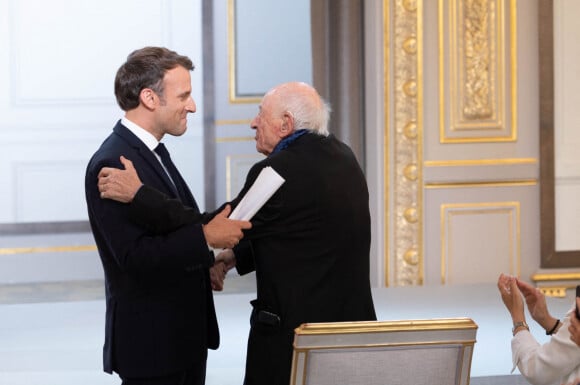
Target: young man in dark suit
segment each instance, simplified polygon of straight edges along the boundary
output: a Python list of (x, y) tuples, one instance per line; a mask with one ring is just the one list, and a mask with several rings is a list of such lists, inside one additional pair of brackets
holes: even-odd
[[(228, 220), (229, 206), (207, 223), (199, 211), (194, 198), (160, 142), (165, 134), (180, 136), (187, 130), (187, 114), (195, 112), (196, 106), (191, 95), (192, 60), (165, 48), (147, 47), (130, 54), (117, 73), (115, 81), (115, 96), (125, 114), (90, 160), (86, 173), (85, 185), (89, 219), (104, 269), (106, 290), (106, 321), (103, 357), (105, 371), (118, 373), (124, 384), (201, 385), (205, 382), (207, 348), (216, 349), (219, 344), (219, 335), (208, 271), (214, 264), (214, 258), (208, 247), (234, 247), (243, 235), (241, 230), (251, 226), (249, 222)], [(97, 187), (98, 172), (104, 167), (120, 167), (121, 155), (129, 157), (143, 182), (190, 207), (191, 221), (185, 226), (156, 235), (130, 219), (128, 206), (114, 201), (102, 199)]]
[[(256, 130), (256, 149), (268, 157), (252, 166), (240, 195), (231, 203), (234, 207), (248, 190), (264, 167), (271, 167), (285, 179), (284, 184), (257, 213), (251, 221), (253, 225), (239, 245), (218, 255), (217, 259), (225, 262), (228, 269), (235, 265), (240, 275), (256, 270), (257, 297), (252, 303), (251, 327), (248, 342), (244, 385), (288, 385), (290, 378), (294, 329), (304, 322), (327, 322), (376, 320), (369, 279), (370, 221), (367, 183), (351, 149), (328, 132), (329, 108), (313, 88), (305, 83), (285, 83), (270, 90), (263, 98), (258, 115), (252, 120), (251, 127)], [(105, 169), (99, 182), (103, 197), (129, 201), (133, 217), (146, 225), (153, 222), (153, 217), (164, 216), (164, 228), (157, 227), (153, 231), (165, 231), (188, 223), (193, 216), (182, 204), (141, 183), (131, 171), (129, 162), (127, 171)]]

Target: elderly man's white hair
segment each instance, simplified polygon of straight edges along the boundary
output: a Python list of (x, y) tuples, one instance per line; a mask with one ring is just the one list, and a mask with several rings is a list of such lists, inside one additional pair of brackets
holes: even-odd
[(294, 130), (307, 129), (320, 135), (329, 136), (328, 126), (331, 109), (329, 105), (323, 100), (315, 89), (306, 83), (300, 82), (291, 82), (279, 85), (268, 92), (265, 96), (276, 96), (278, 99), (277, 108), (279, 108), (279, 113), (288, 112), (291, 114), (294, 120)]

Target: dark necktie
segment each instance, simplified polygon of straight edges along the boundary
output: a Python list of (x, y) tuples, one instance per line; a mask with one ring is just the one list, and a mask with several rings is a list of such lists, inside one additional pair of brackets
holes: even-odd
[(178, 196), (182, 202), (187, 202), (187, 195), (184, 188), (181, 177), (176, 167), (172, 161), (170, 157), (169, 153), (163, 143), (159, 143), (157, 147), (154, 150), (160, 157), (165, 168), (169, 174), (170, 178), (172, 181)]

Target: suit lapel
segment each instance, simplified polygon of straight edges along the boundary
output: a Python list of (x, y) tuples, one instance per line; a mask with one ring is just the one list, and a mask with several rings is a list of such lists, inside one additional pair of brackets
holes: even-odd
[[(153, 153), (143, 142), (128, 129), (124, 126), (119, 121), (113, 130), (116, 134), (120, 136), (132, 146), (143, 160), (152, 168), (163, 182), (167, 188), (167, 191), (171, 191), (172, 198), (180, 198), (176, 194), (175, 187), (155, 155)], [(179, 172), (180, 182), (186, 195), (184, 204), (193, 208), (197, 211), (200, 211), (193, 196), (187, 185)]]
[(186, 195), (182, 198), (186, 200), (183, 203), (194, 208), (198, 211), (200, 211), (199, 210), (191, 192), (187, 184), (181, 175), (181, 174), (178, 170), (178, 174), (179, 182), (182, 187), (182, 191)]
[(162, 166), (153, 153), (143, 142), (128, 129), (119, 122), (113, 129), (116, 134), (120, 136), (134, 148), (139, 155), (155, 172), (165, 185), (168, 191), (172, 192), (173, 197), (177, 197), (175, 194), (175, 188), (166, 173)]

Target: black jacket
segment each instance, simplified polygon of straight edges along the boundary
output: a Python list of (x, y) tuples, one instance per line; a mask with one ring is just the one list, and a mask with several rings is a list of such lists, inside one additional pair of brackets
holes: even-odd
[[(253, 228), (245, 232), (245, 237), (235, 249), (238, 273), (243, 274), (255, 270), (257, 281), (257, 299), (252, 302), (256, 312), (266, 311), (279, 317), (280, 323), (274, 327), (254, 323), (249, 341), (246, 368), (246, 384), (289, 384), (293, 331), (301, 323), (376, 320), (369, 279), (370, 226), (369, 199), (365, 177), (350, 148), (332, 136), (324, 137), (314, 134), (308, 134), (300, 137), (283, 150), (254, 165), (249, 171), (244, 188), (232, 203), (233, 207), (241, 199), (264, 167), (270, 166), (284, 178), (285, 182), (278, 191), (252, 219)], [(177, 226), (193, 221), (193, 211), (145, 186), (137, 194), (132, 206), (133, 215), (142, 222)], [(153, 231), (166, 231), (169, 229), (156, 227)]]
[(111, 134), (92, 157), (87, 167), (85, 185), (89, 219), (104, 269), (106, 289), (106, 319), (104, 353), (104, 370), (110, 373), (114, 370), (123, 376), (136, 377), (160, 376), (184, 370), (190, 367), (195, 360), (205, 360), (208, 348), (216, 348), (219, 344), (219, 335), (209, 277), (208, 267), (213, 264), (200, 223), (201, 217), (194, 198), (188, 190), (185, 204), (190, 206), (191, 215), (189, 224), (162, 235), (153, 233), (130, 218), (130, 205), (100, 198), (97, 186), (97, 175), (104, 166), (123, 168), (118, 158), (123, 155), (132, 161), (142, 181), (173, 198), (170, 181), (155, 155), (132, 133), (118, 122)]

